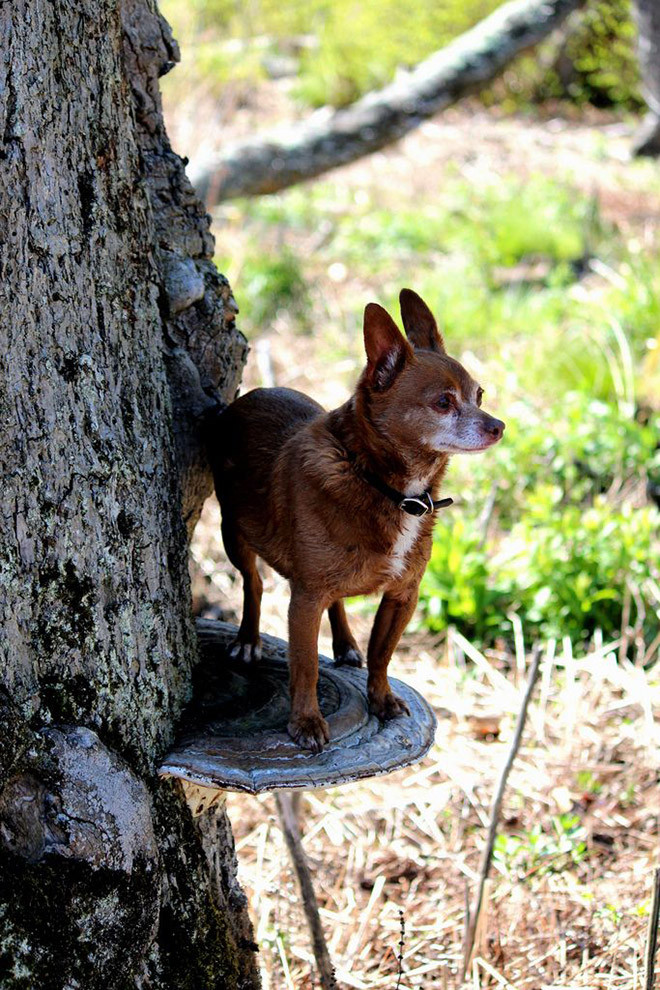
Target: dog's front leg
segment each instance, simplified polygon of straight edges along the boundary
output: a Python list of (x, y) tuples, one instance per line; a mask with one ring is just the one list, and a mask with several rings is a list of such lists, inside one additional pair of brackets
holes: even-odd
[(289, 612), (289, 646), (291, 717), (288, 726), (289, 735), (301, 746), (319, 753), (329, 738), (328, 726), (320, 711), (317, 696), (318, 668), (318, 639), (321, 617), (325, 604), (317, 596), (303, 588), (292, 584)]
[(386, 592), (377, 611), (369, 641), (367, 658), (368, 676), (368, 694), (370, 710), (380, 719), (384, 721), (403, 713), (410, 714), (407, 704), (392, 692), (387, 677), (387, 669), (393, 653), (405, 628), (413, 614), (418, 599), (418, 588), (413, 587), (397, 593)]

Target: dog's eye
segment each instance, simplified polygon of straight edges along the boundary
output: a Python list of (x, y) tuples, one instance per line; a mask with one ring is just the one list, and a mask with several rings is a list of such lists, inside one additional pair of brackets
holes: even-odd
[(480, 387), (477, 392), (476, 403), (479, 407), (480, 405), (481, 407), (484, 390)]
[(446, 395), (442, 395), (437, 399), (435, 404), (438, 409), (442, 411), (448, 411), (452, 405), (450, 397)]

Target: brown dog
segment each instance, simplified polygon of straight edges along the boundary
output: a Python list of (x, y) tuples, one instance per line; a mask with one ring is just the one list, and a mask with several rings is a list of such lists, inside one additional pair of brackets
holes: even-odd
[(283, 388), (257, 389), (241, 397), (219, 415), (209, 447), (222, 514), (222, 534), (228, 556), (244, 579), (244, 611), (233, 654), (249, 662), (260, 655), (259, 621), (262, 584), (255, 561), (258, 554), (290, 582), (289, 639), (291, 706), (289, 734), (302, 746), (319, 752), (330, 737), (317, 700), (319, 626), (324, 608), (329, 610), (335, 661), (359, 666), (363, 660), (347, 622), (342, 598), (383, 591), (367, 648), (368, 694), (371, 711), (384, 721), (407, 711), (407, 706), (391, 692), (387, 677), (388, 662), (416, 606), (420, 581), (431, 553), (434, 508), (452, 501), (433, 504), (451, 453), (482, 451), (502, 438), (504, 423), (480, 410), (482, 390), (459, 363), (447, 355), (431, 311), (416, 293), (404, 288), (399, 296), (407, 341), (386, 311), (374, 302), (367, 305), (363, 319), (367, 363), (354, 394), (342, 407), (330, 412), (299, 392)]

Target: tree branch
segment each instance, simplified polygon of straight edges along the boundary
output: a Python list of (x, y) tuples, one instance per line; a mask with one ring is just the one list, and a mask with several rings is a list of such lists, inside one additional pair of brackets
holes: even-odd
[(290, 131), (260, 136), (251, 142), (235, 146), (191, 166), (190, 178), (208, 206), (239, 196), (254, 196), (277, 191), (378, 150), (400, 138), (430, 117), (493, 80), (516, 55), (541, 41), (586, 0), (510, 0), (474, 27), (418, 65), (414, 70), (379, 91), (370, 93), (349, 107), (330, 115), (321, 111)]

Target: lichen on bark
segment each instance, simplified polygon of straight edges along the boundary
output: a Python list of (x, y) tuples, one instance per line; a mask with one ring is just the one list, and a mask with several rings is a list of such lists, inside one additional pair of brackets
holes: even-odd
[[(195, 825), (179, 792), (153, 775), (157, 758), (171, 742), (190, 688), (196, 652), (187, 569), (187, 537), (212, 483), (197, 436), (197, 418), (206, 406), (234, 395), (246, 345), (235, 325), (236, 307), (227, 281), (214, 270), (208, 219), (166, 137), (160, 110), (158, 78), (176, 58), (176, 47), (152, 0), (17, 0), (0, 6), (0, 389), (2, 487), (0, 499), (0, 985), (12, 988), (182, 988), (184, 957), (191, 987), (250, 989), (258, 983), (244, 902), (236, 894), (231, 833), (224, 811), (212, 808), (209, 820)], [(212, 830), (229, 867), (223, 875), (207, 840)]]

